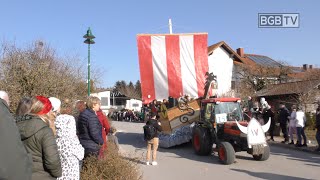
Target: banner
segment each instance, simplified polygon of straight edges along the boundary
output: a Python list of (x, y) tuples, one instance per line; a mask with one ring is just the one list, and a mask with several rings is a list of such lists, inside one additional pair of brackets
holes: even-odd
[(207, 33), (201, 33), (197, 34), (174, 34), (152, 35), (137, 35), (138, 52), (139, 60), (142, 97), (144, 103), (148, 103), (155, 99), (161, 100), (166, 99), (170, 96), (177, 98), (183, 95), (187, 94), (191, 97), (195, 98), (203, 96), (204, 92), (205, 74), (208, 70), (207, 38)]

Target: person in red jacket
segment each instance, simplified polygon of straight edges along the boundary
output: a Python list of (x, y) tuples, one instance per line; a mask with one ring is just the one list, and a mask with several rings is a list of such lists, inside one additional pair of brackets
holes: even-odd
[(101, 109), (98, 112), (97, 110), (97, 115), (100, 122), (102, 126), (102, 135), (104, 142), (103, 146), (101, 148), (99, 153), (99, 157), (102, 158), (104, 152), (107, 147), (107, 135), (108, 135), (110, 130), (110, 126), (109, 122), (107, 118)]

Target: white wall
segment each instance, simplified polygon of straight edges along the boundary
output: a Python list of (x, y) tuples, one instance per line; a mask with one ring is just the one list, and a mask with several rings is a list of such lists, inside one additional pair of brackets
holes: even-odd
[[(136, 111), (140, 111), (142, 106), (142, 101), (134, 99), (129, 99), (131, 100), (126, 100), (126, 104), (125, 107), (121, 106), (113, 106), (113, 108), (114, 108), (123, 109), (121, 108), (132, 109), (130, 110), (134, 109)], [(103, 91), (105, 92), (93, 93), (92, 92), (91, 96), (95, 96), (99, 98), (101, 100), (103, 98), (108, 98), (108, 105), (106, 106), (101, 106), (101, 109), (106, 113), (108, 113), (109, 110), (112, 106), (109, 104), (111, 103), (110, 98), (113, 98), (111, 97), (110, 96), (110, 91)]]
[(142, 101), (134, 99), (129, 99), (131, 100), (126, 100), (126, 109), (130, 109), (130, 110), (134, 109), (134, 111), (141, 111), (142, 103)]
[(234, 59), (230, 58), (230, 54), (220, 47), (216, 49), (215, 49), (212, 54), (208, 57), (209, 67), (209, 72), (213, 72), (213, 74), (217, 76), (218, 88), (218, 96), (224, 94), (228, 93), (231, 89), (232, 74), (233, 68), (233, 60)]

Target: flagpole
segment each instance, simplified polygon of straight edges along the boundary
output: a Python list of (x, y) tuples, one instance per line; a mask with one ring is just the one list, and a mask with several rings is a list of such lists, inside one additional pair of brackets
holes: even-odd
[(170, 18), (169, 21), (169, 33), (172, 34), (172, 22)]

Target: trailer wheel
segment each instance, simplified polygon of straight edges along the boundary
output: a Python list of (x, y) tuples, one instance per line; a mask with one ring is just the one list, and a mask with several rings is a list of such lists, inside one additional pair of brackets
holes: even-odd
[(270, 155), (270, 148), (268, 145), (264, 147), (264, 153), (259, 155), (253, 155), (254, 160), (260, 161), (264, 161), (268, 159)]
[(195, 126), (194, 130), (193, 131), (193, 135), (192, 142), (193, 148), (196, 154), (201, 155), (209, 155), (212, 151), (212, 142), (210, 134), (208, 130), (208, 129), (199, 126)]
[(232, 145), (228, 142), (221, 142), (219, 145), (218, 150), (219, 160), (224, 164), (228, 165), (234, 163), (235, 159), (235, 151)]

